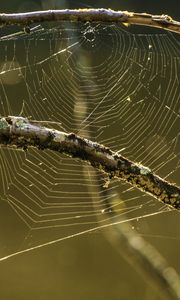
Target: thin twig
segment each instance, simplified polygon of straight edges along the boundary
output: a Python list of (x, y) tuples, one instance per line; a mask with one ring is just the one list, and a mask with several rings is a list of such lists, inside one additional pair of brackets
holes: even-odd
[(180, 22), (173, 20), (170, 16), (166, 15), (155, 15), (144, 13), (139, 13), (124, 11), (116, 11), (109, 9), (98, 8), (100, 9), (74, 9), (54, 10), (40, 11), (21, 13), (15, 13), (11, 14), (1, 13), (0, 16), (0, 26), (12, 25), (16, 24), (17, 25), (27, 26), (33, 23), (39, 23), (49, 21), (67, 21), (80, 22), (78, 21), (87, 22), (85, 21), (94, 22), (110, 22), (131, 24), (148, 26), (158, 28), (160, 28), (178, 33), (180, 33)]
[(0, 117), (0, 145), (14, 146), (22, 148), (26, 150), (29, 147), (35, 147), (41, 150), (46, 149), (60, 152), (70, 156), (78, 158), (90, 164), (94, 167), (108, 174), (110, 179), (115, 178), (123, 179), (144, 192), (149, 193), (157, 199), (166, 204), (176, 209), (180, 210), (180, 188), (171, 183), (170, 183), (156, 175), (148, 168), (140, 164), (131, 161), (121, 155), (110, 150), (109, 148), (97, 143), (81, 137), (73, 133), (70, 134), (38, 125), (23, 117), (8, 116), (8, 117)]
[[(69, 155), (89, 162), (92, 166), (105, 172), (112, 178), (116, 177), (127, 181), (144, 191), (148, 192), (161, 201), (175, 208), (180, 209), (180, 189), (174, 185), (167, 182), (151, 172), (151, 170), (139, 164), (135, 164), (122, 156), (99, 144), (83, 138), (72, 133), (69, 134), (41, 126), (37, 123), (22, 117), (10, 117), (0, 117), (0, 145), (11, 147), (21, 147), (25, 149), (32, 146), (40, 149), (48, 149)], [(164, 296), (168, 299), (180, 299), (179, 277), (173, 269), (168, 267), (165, 261), (154, 248), (148, 244), (140, 237), (126, 224), (112, 223), (115, 230), (111, 231), (109, 236), (124, 257), (134, 265), (138, 266), (154, 283), (162, 291)], [(58, 20), (63, 21), (67, 20), (72, 21), (84, 21), (111, 22), (132, 24), (143, 25), (160, 28), (180, 33), (180, 23), (165, 15), (157, 16), (153, 16), (149, 14), (141, 14), (100, 9), (73, 10), (47, 11), (17, 14), (0, 14), (0, 26), (12, 25), (15, 24), (27, 26), (33, 23)], [(0, 261), (25, 252), (58, 242), (54, 241), (21, 251), (0, 259)], [(89, 230), (89, 232), (102, 228), (109, 229), (109, 224)], [(77, 236), (86, 232), (81, 232), (72, 236)]]

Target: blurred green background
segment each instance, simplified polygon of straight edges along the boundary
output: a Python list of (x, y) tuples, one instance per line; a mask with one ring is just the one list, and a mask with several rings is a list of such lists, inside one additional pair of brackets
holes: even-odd
[[(0, 298), (4, 300), (8, 300), (12, 299), (17, 300), (25, 299), (44, 300), (56, 299), (69, 300), (69, 299), (80, 300), (84, 299), (91, 300), (110, 300), (159, 299), (157, 292), (130, 266), (119, 256), (119, 254), (108, 241), (101, 231), (100, 231), (64, 241), (54, 245), (30, 252), (21, 255), (0, 263)], [(124, 10), (146, 12), (157, 14), (165, 13), (179, 20), (179, 15), (180, 3), (176, 1), (116, 1), (86, 1), (82, 2), (74, 1), (26, 1), (22, 0), (4, 1), (0, 0), (0, 12), (20, 12), (33, 10), (87, 7), (103, 7)], [(152, 232), (152, 236), (144, 234), (146, 239), (156, 247), (167, 258), (168, 262), (180, 272), (180, 265), (178, 258), (180, 243), (178, 230), (174, 229), (179, 218), (178, 213), (175, 217), (172, 213), (166, 215), (166, 219), (159, 215), (149, 219), (146, 225), (146, 219), (139, 224), (138, 230), (143, 236), (144, 230), (144, 226), (151, 226)], [(174, 230), (174, 237), (170, 238), (173, 231)], [(166, 228), (162, 228), (166, 221)]]

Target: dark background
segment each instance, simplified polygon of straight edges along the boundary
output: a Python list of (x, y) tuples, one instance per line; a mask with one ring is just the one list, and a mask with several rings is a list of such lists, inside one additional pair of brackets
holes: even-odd
[[(4, 300), (8, 300), (12, 299), (16, 300), (27, 299), (43, 300), (58, 299), (66, 300), (71, 299), (79, 300), (86, 299), (103, 300), (134, 299), (159, 299), (155, 290), (151, 288), (147, 282), (130, 266), (120, 257), (118, 253), (100, 232), (96, 232), (73, 239), (67, 240), (58, 244), (47, 247), (27, 253), (21, 255), (0, 263), (0, 298)], [(22, 1), (0, 1), (0, 12), (19, 12), (33, 10), (66, 8), (67, 7), (75, 8), (82, 7), (102, 7), (141, 12), (147, 12), (157, 14), (167, 14), (171, 16), (175, 19), (179, 19), (180, 2), (176, 1), (124, 1), (86, 1), (82, 2), (74, 1)], [(147, 239), (154, 244), (167, 258), (170, 263), (180, 271), (180, 264), (177, 265), (177, 257), (180, 244), (179, 236), (172, 240), (170, 238), (164, 238), (150, 237)], [(166, 219), (167, 223), (172, 221), (170, 214)]]

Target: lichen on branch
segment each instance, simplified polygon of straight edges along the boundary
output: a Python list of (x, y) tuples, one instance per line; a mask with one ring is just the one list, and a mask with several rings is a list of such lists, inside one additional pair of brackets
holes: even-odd
[(95, 168), (107, 174), (110, 179), (117, 178), (125, 181), (145, 192), (150, 194), (160, 201), (176, 209), (180, 210), (180, 188), (171, 183), (168, 182), (152, 172), (150, 169), (140, 164), (133, 162), (121, 155), (105, 146), (79, 136), (74, 133), (67, 133), (42, 126), (27, 119), (22, 117), (9, 116), (0, 118), (0, 145), (2, 146), (20, 148), (26, 150), (30, 147), (34, 147), (40, 150), (48, 149), (54, 151), (65, 154), (73, 158), (77, 158), (90, 164)]

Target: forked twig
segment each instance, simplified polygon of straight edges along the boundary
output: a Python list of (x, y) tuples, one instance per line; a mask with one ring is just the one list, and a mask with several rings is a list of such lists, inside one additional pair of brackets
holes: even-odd
[(0, 145), (19, 147), (25, 149), (29, 147), (35, 147), (41, 150), (48, 149), (74, 157), (87, 162), (97, 169), (107, 173), (110, 179), (114, 178), (123, 179), (144, 192), (149, 193), (157, 199), (166, 204), (176, 209), (180, 210), (180, 188), (171, 183), (170, 183), (156, 175), (148, 168), (140, 164), (131, 161), (119, 154), (114, 152), (107, 147), (79, 136), (73, 133), (68, 134), (64, 132), (44, 127), (31, 121), (26, 118), (11, 116), (0, 118)]
[(72, 9), (56, 10), (38, 11), (22, 13), (14, 13), (10, 14), (2, 13), (0, 15), (0, 26), (13, 25), (20, 25), (27, 26), (33, 23), (39, 23), (49, 21), (65, 21), (80, 22), (78, 21), (87, 22), (85, 21), (94, 22), (110, 22), (140, 25), (153, 27), (160, 28), (178, 33), (180, 33), (180, 22), (173, 20), (170, 16), (162, 14), (163, 15), (154, 15), (146, 13), (139, 13), (124, 11), (117, 11), (110, 9), (105, 9), (101, 8), (97, 9), (88, 9)]

